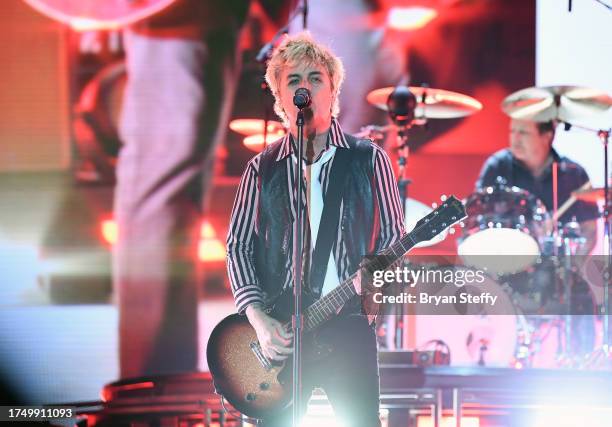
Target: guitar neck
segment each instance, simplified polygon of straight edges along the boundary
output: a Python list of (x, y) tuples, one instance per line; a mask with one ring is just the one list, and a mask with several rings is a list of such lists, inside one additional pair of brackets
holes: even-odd
[[(357, 295), (357, 291), (354, 286), (353, 280), (358, 274), (354, 273), (340, 285), (308, 307), (305, 311), (304, 316), (304, 331), (307, 332), (318, 327), (336, 315), (345, 304), (353, 297)], [(377, 270), (385, 270), (398, 260), (416, 244), (412, 233), (407, 233), (399, 240), (374, 256), (367, 260), (362, 264), (361, 269), (371, 274)]]
[[(366, 260), (361, 264), (360, 269), (370, 276), (376, 271), (385, 270), (391, 266), (419, 242), (430, 240), (448, 227), (466, 217), (465, 207), (455, 196), (450, 196), (440, 207), (419, 220), (411, 232), (403, 235), (399, 240), (374, 256)], [(333, 290), (308, 307), (304, 312), (304, 330), (309, 331), (319, 326), (337, 314), (348, 301), (358, 294), (353, 284), (355, 276), (359, 273), (355, 273)]]

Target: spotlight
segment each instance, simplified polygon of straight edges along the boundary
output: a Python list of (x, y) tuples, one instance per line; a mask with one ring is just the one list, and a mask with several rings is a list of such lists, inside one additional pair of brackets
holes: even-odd
[(109, 219), (105, 219), (101, 221), (100, 228), (101, 235), (103, 240), (108, 244), (112, 246), (116, 244), (118, 237), (118, 227), (116, 221), (111, 218)]
[(226, 253), (225, 246), (217, 236), (216, 232), (212, 225), (208, 220), (204, 219), (202, 222), (200, 234), (200, 239), (198, 243), (197, 253), (199, 261), (204, 263), (223, 262), (226, 257)]
[(434, 9), (426, 7), (420, 7), (415, 6), (411, 7), (393, 7), (389, 10), (387, 18), (387, 26), (391, 29), (399, 31), (406, 31), (418, 29), (423, 27), (426, 25), (438, 15), (438, 12)]

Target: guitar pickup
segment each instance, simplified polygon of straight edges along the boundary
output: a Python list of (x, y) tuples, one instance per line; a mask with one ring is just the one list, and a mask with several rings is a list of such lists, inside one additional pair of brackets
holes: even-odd
[(270, 371), (273, 367), (269, 360), (264, 356), (260, 345), (258, 342), (251, 342), (250, 347), (253, 352), (262, 366), (266, 371)]

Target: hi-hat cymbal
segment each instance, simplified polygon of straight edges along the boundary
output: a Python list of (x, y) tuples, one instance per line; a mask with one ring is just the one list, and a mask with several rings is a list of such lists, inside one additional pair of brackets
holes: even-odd
[[(264, 126), (265, 121), (261, 119), (252, 119), (249, 118), (245, 119), (236, 119), (231, 121), (229, 125), (230, 129), (242, 135), (249, 136), (264, 133)], [(267, 129), (268, 133), (275, 134), (284, 132), (284, 129), (281, 123), (276, 121), (268, 121)]]
[(547, 87), (533, 87), (520, 90), (506, 97), (502, 103), (502, 111), (512, 118), (543, 122), (555, 119), (565, 121), (570, 121), (574, 119), (604, 112), (612, 106), (612, 97), (602, 91), (585, 87), (567, 86), (551, 86)]
[[(443, 119), (448, 118), (457, 118), (467, 116), (479, 111), (482, 109), (482, 104), (477, 100), (469, 96), (454, 92), (439, 89), (419, 87), (409, 87), (410, 91), (417, 97), (417, 106), (415, 110), (415, 118)], [(386, 87), (371, 91), (366, 98), (369, 103), (380, 109), (387, 111), (387, 99), (396, 87)]]

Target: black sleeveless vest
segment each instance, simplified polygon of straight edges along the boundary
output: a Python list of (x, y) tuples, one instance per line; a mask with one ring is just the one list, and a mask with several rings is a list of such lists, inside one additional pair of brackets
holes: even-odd
[[(289, 195), (288, 182), (286, 162), (292, 161), (291, 155), (279, 161), (276, 160), (282, 145), (283, 139), (266, 148), (261, 154), (259, 168), (259, 202), (256, 223), (255, 252), (255, 269), (267, 304), (275, 300), (280, 294), (287, 275), (286, 266), (287, 260), (292, 258), (293, 242), (293, 217)], [(344, 134), (351, 150), (356, 150), (347, 172), (348, 176), (343, 190), (342, 213), (339, 223), (341, 234), (347, 250), (349, 267), (348, 274), (356, 271), (364, 255), (372, 254), (380, 228), (378, 210), (375, 194), (375, 187), (372, 161), (373, 149), (370, 140), (359, 140), (349, 134)], [(310, 289), (318, 297), (322, 289)]]

